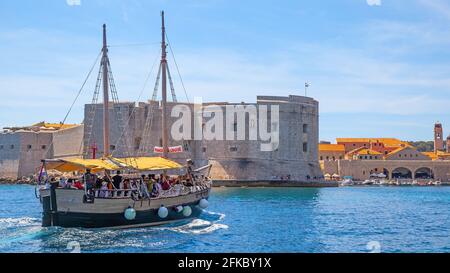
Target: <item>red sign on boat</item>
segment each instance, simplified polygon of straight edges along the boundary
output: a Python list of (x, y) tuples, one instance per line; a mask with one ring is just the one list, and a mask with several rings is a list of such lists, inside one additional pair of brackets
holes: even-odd
[[(175, 146), (173, 147), (169, 147), (169, 153), (182, 153), (183, 151), (183, 147), (181, 146)], [(163, 147), (154, 147), (154, 153), (157, 153), (162, 154), (164, 151)]]

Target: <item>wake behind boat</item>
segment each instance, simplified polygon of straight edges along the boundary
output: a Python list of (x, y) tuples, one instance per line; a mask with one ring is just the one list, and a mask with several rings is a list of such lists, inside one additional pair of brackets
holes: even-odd
[[(109, 137), (110, 133), (109, 124), (109, 90), (111, 90), (113, 99), (117, 101), (117, 95), (110, 67), (106, 34), (106, 25), (103, 26), (103, 38), (102, 59), (94, 99), (96, 103), (100, 81), (103, 85), (103, 158), (97, 160), (93, 151), (93, 159), (72, 158), (66, 159), (46, 159), (42, 161), (42, 166), (38, 180), (39, 184), (38, 195), (43, 207), (42, 226), (81, 227), (87, 228), (118, 227), (123, 228), (159, 225), (192, 218), (198, 217), (207, 206), (212, 183), (208, 177), (211, 166), (205, 166), (197, 170), (193, 170), (194, 163), (187, 159), (187, 165), (183, 166), (178, 163), (168, 159), (170, 149), (168, 145), (167, 110), (167, 79), (168, 73), (164, 12), (162, 12), (162, 53), (158, 81), (161, 76), (162, 83), (162, 99), (161, 103), (162, 117), (162, 136), (150, 136), (160, 138), (163, 146), (154, 148), (161, 151), (163, 157), (140, 157), (114, 158), (110, 152)], [(58, 181), (50, 176), (48, 171), (57, 171), (62, 178)], [(85, 129), (89, 130), (90, 125), (85, 124)], [(111, 172), (116, 172), (115, 176), (111, 178)]]

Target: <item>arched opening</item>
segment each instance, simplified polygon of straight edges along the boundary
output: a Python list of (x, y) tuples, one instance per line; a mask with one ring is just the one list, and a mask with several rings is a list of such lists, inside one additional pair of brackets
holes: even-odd
[(412, 179), (412, 173), (409, 169), (402, 167), (401, 167), (392, 171), (392, 178), (397, 179)]
[(433, 179), (434, 177), (434, 175), (431, 169), (427, 167), (423, 167), (416, 170), (415, 174), (415, 178), (418, 179)]
[(389, 177), (389, 171), (385, 168), (383, 168), (383, 174), (387, 177)]

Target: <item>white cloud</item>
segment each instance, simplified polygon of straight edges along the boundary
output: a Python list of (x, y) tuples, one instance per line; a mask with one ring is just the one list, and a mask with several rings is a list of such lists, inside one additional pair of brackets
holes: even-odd
[(366, 0), (368, 5), (371, 6), (381, 6), (382, 2), (381, 0)]
[(81, 4), (81, 0), (66, 0), (67, 5), (72, 6), (80, 6)]

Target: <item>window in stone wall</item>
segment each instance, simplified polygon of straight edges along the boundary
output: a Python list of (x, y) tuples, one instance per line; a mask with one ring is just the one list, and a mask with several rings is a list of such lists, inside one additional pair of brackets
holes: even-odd
[(205, 152), (206, 154), (207, 149), (208, 148), (204, 147), (202, 149), (204, 154)]
[(232, 146), (228, 149), (230, 149), (230, 152), (237, 152), (238, 151), (238, 147), (236, 146)]
[(306, 153), (308, 152), (308, 144), (309, 143), (305, 142), (303, 144), (303, 152)]
[(322, 161), (323, 160), (323, 156), (320, 156), (320, 160)]
[(10, 145), (10, 149), (14, 149), (16, 147), (14, 145)]
[(303, 124), (303, 132), (304, 134), (308, 133), (308, 124)]
[(46, 150), (47, 146), (46, 145), (42, 145), (41, 148), (42, 150)]
[(0, 150), (3, 150), (4, 149), (4, 145), (0, 145)]
[(27, 145), (27, 147), (28, 151), (32, 150), (32, 145)]
[(142, 140), (141, 137), (137, 137), (136, 139), (135, 137), (135, 144), (134, 142), (135, 146), (135, 150), (139, 150), (140, 149), (141, 141)]
[(116, 146), (114, 145), (110, 145), (110, 150), (112, 151), (116, 150)]
[(183, 147), (183, 148), (185, 152), (189, 152), (190, 149), (189, 146), (190, 148), (189, 144), (190, 143), (184, 142)]

